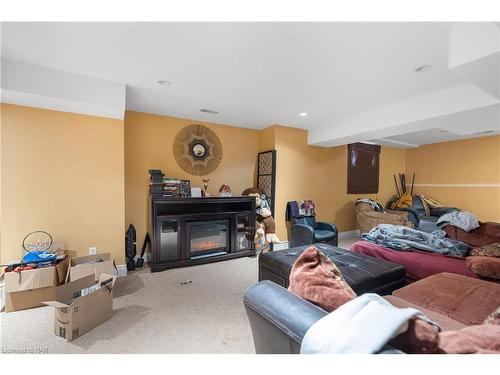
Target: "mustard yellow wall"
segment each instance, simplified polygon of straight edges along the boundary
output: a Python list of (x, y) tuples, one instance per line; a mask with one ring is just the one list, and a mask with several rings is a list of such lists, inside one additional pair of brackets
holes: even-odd
[[(410, 175), (416, 172), (416, 184), (437, 185), (437, 186), (417, 186), (414, 191), (434, 197), (446, 205), (457, 207), (471, 211), (482, 221), (493, 221), (500, 222), (500, 135), (464, 140), (427, 145), (407, 150), (406, 155), (406, 173)], [(451, 186), (439, 186), (440, 185), (453, 185)]]
[(202, 122), (198, 121), (136, 112), (126, 112), (125, 121), (125, 164), (126, 208), (126, 223), (135, 225), (139, 245), (141, 245), (145, 235), (148, 221), (148, 199), (149, 169), (162, 169), (167, 176), (190, 180), (192, 186), (203, 187), (202, 177), (190, 175), (182, 170), (174, 159), (172, 146), (176, 134), (184, 127), (193, 124), (203, 124), (216, 132), (223, 146), (223, 156), (221, 164), (214, 172), (207, 176), (210, 180), (208, 190), (212, 196), (218, 195), (218, 190), (221, 184), (228, 184), (231, 188), (234, 195), (240, 195), (245, 188), (254, 186), (256, 162), (260, 142), (259, 131), (255, 130)]
[[(2, 167), (4, 158), (3, 154), (2, 141), (2, 132), (3, 134), (2, 127), (3, 122), (2, 120), (3, 116), (2, 115), (3, 106), (4, 105), (0, 104), (0, 264), (2, 261), (2, 250), (1, 252), (2, 246), (2, 194), (3, 196), (2, 189)], [(0, 277), (2, 272), (5, 272), (3, 271), (4, 270), (0, 271)]]
[[(354, 200), (360, 196), (347, 194), (347, 146), (328, 148), (309, 146), (307, 142), (307, 131), (303, 130), (279, 126), (273, 126), (277, 156), (276, 210), (277, 234), (283, 241), (287, 239), (284, 214), (287, 201), (299, 199), (310, 199), (315, 202), (317, 211), (317, 219), (321, 221), (333, 222), (337, 225), (340, 231), (350, 231), (356, 229), (356, 222)], [(363, 195), (377, 200), (384, 204), (396, 193), (392, 175), (403, 172), (405, 159), (404, 150), (382, 147), (381, 155), (379, 193), (371, 195)]]
[[(18, 259), (22, 254), (20, 246), (23, 236), (32, 230), (44, 229), (53, 234), (56, 240), (65, 241), (68, 249), (75, 250), (81, 255), (87, 254), (89, 246), (97, 246), (99, 251), (111, 251), (119, 264), (124, 264), (123, 245), (124, 232), (129, 223), (135, 224), (140, 247), (146, 231), (148, 212), (148, 169), (163, 169), (168, 176), (189, 179), (193, 186), (202, 186), (202, 177), (192, 176), (181, 170), (173, 157), (172, 141), (179, 130), (198, 121), (127, 111), (124, 121), (2, 104), (0, 108), (0, 186), (0, 262)], [(284, 216), (286, 201), (298, 199), (311, 199), (315, 201), (319, 220), (336, 223), (341, 232), (357, 229), (353, 201), (359, 196), (347, 194), (347, 146), (324, 148), (307, 145), (307, 131), (280, 126), (273, 126), (260, 131), (208, 123), (203, 123), (217, 133), (223, 144), (224, 156), (219, 168), (210, 175), (209, 192), (216, 196), (221, 183), (229, 184), (235, 194), (254, 184), (257, 152), (277, 149), (276, 215), (277, 233), (282, 240), (287, 240)], [(456, 186), (418, 186), (415, 191), (435, 197), (446, 204), (471, 210), (482, 220), (500, 221), (500, 135), (424, 146), (407, 150), (381, 147), (379, 194), (367, 195), (384, 204), (396, 194), (392, 175), (405, 171), (409, 177), (415, 171), (417, 184), (451, 184)]]
[(87, 255), (89, 246), (96, 246), (99, 251), (111, 251), (119, 264), (124, 264), (124, 184), (123, 121), (12, 105), (2, 104), (1, 121), (2, 142), (1, 157), (2, 190), (0, 255), (2, 263), (18, 259), (23, 255), (21, 244), (25, 234), (35, 230), (46, 230), (58, 241), (64, 241), (68, 249), (75, 250), (81, 255)]
[(270, 150), (274, 150), (276, 147), (276, 128), (274, 125), (273, 127), (269, 127), (261, 130), (259, 133), (259, 152), (269, 151)]

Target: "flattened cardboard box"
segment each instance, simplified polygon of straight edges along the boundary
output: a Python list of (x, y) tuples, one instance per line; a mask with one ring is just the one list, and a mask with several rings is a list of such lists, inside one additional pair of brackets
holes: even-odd
[(66, 282), (70, 281), (74, 281), (89, 275), (95, 275), (95, 281), (99, 281), (101, 273), (113, 275), (115, 270), (114, 261), (110, 253), (104, 253), (100, 254), (70, 258), (70, 262)]
[(59, 262), (56, 266), (38, 269), (15, 272), (7, 272), (4, 276), (5, 306), (5, 311), (9, 312), (43, 306), (43, 301), (54, 299), (55, 295), (55, 288), (64, 283), (68, 268), (69, 262), (69, 257)]
[(70, 341), (75, 339), (111, 318), (113, 307), (113, 289), (116, 276), (107, 274), (101, 274), (98, 284), (98, 289), (86, 295), (81, 295), (82, 290), (96, 285), (93, 274), (68, 283), (60, 287), (56, 288), (56, 298), (51, 301), (45, 301), (44, 304), (55, 307), (54, 332), (56, 336), (62, 337)]

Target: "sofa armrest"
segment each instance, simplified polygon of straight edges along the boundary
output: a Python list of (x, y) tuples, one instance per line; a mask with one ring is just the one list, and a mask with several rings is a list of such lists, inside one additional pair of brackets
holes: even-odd
[(299, 353), (302, 339), (309, 328), (318, 320), (325, 316), (327, 312), (290, 292), (286, 289), (266, 279), (247, 289), (243, 297), (244, 306), (248, 316), (254, 340), (256, 354), (290, 354)]
[(461, 211), (457, 208), (451, 207), (438, 207), (434, 208), (431, 208), (430, 211), (430, 216), (434, 216), (439, 217), (445, 214), (450, 213), (456, 211)]
[[(300, 348), (303, 337), (311, 326), (320, 319), (329, 314), (319, 307), (297, 296), (286, 289), (268, 280), (264, 280), (251, 287), (244, 293), (243, 302), (251, 327), (256, 354), (300, 354)], [(401, 354), (401, 352), (387, 345), (378, 354)]]
[(317, 222), (317, 229), (324, 230), (328, 230), (333, 232), (337, 235), (338, 234), (338, 230), (336, 226), (334, 224), (323, 222)]
[(293, 224), (290, 228), (291, 234), (291, 238), (289, 239), (290, 243), (290, 247), (294, 247), (306, 245), (314, 243), (314, 232), (313, 228), (307, 225), (303, 224)]
[(413, 227), (414, 225), (408, 218), (408, 212), (400, 212), (400, 215), (389, 213), (382, 214), (378, 213), (374, 213), (379, 215), (376, 215), (369, 214), (365, 216), (367, 216), (374, 219), (378, 221), (378, 223), (388, 224), (402, 226)]
[(390, 215), (395, 215), (403, 218), (408, 220), (409, 213), (406, 211), (400, 211), (396, 210), (386, 209), (386, 213)]
[(367, 217), (379, 220), (396, 220), (401, 221), (405, 220), (408, 221), (408, 212), (398, 211), (387, 211), (386, 213), (371, 211), (360, 211), (359, 214)]

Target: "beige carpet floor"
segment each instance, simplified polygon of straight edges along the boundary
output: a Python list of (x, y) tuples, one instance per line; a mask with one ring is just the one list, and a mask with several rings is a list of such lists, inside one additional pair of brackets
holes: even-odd
[[(253, 340), (242, 302), (242, 295), (247, 288), (258, 281), (257, 258), (242, 258), (232, 260), (153, 273), (146, 266), (140, 271), (129, 273), (127, 277), (118, 279), (115, 291), (113, 318), (72, 342), (68, 342), (52, 334), (54, 314), (51, 306), (9, 313), (0, 313), (0, 347), (4, 350), (44, 350), (50, 353), (254, 353)], [(340, 240), (340, 247), (348, 248), (355, 239)], [(192, 282), (183, 285), (187, 280)]]

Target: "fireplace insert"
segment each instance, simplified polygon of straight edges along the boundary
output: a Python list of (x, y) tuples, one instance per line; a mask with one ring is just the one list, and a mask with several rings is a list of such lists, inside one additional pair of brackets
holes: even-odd
[(198, 259), (206, 257), (223, 255), (228, 253), (230, 248), (230, 220), (226, 219), (221, 220), (206, 220), (186, 222), (186, 242), (187, 248), (190, 259)]
[(160, 271), (171, 268), (202, 264), (248, 256), (255, 256), (255, 249), (253, 239), (255, 232), (255, 208), (256, 200), (252, 197), (203, 197), (199, 198), (171, 198), (151, 199), (151, 219), (149, 223), (149, 227), (151, 238), (151, 267), (153, 272)]

